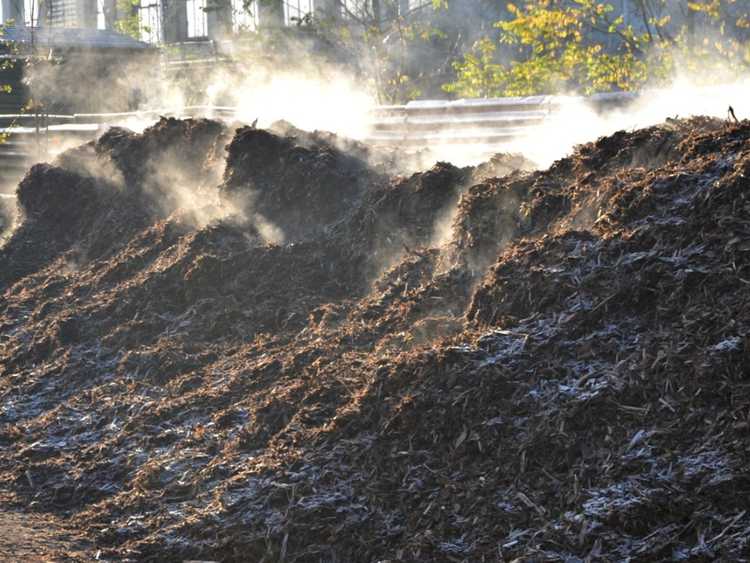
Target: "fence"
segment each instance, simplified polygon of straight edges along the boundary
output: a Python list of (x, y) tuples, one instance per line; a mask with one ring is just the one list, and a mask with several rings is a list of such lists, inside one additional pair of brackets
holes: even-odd
[[(474, 100), (440, 101), (419, 101), (400, 106), (382, 106), (373, 110), (371, 116), (371, 131), (366, 141), (373, 144), (398, 146), (416, 149), (438, 144), (501, 146), (505, 143), (528, 133), (554, 113), (564, 111), (566, 106), (582, 101), (601, 109), (625, 105), (634, 99), (634, 94), (600, 94), (590, 98), (578, 98), (547, 96)], [(141, 122), (156, 119), (160, 116), (234, 118), (236, 109), (229, 107), (202, 106), (189, 106), (178, 110), (166, 109), (121, 113), (58, 115), (0, 115), (0, 132), (7, 134), (7, 141), (0, 145), (0, 182), (6, 185), (15, 183), (30, 163), (48, 158), (63, 149), (91, 139), (111, 124), (126, 124), (130, 120)]]
[(542, 124), (549, 116), (577, 103), (585, 103), (599, 110), (604, 110), (616, 106), (623, 106), (634, 100), (635, 95), (627, 93), (598, 94), (588, 98), (552, 96), (446, 101), (415, 101), (402, 106), (383, 107), (375, 109), (369, 141), (376, 144), (394, 144), (418, 147), (437, 144), (480, 144), (501, 146), (510, 140), (526, 134), (532, 129)]

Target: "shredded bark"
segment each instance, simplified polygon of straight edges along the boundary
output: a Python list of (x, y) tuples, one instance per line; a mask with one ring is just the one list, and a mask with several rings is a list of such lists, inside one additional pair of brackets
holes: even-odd
[[(460, 169), (444, 162), (412, 176), (388, 178), (367, 152), (324, 135), (306, 137), (296, 130), (232, 129), (215, 122), (164, 120), (140, 135), (118, 129), (48, 165), (34, 166), (17, 189), (21, 222), (0, 251), (0, 484), (23, 509), (65, 518), (87, 535), (105, 559), (151, 561), (428, 561), (739, 560), (749, 554), (750, 428), (750, 124), (694, 118), (602, 138), (542, 171), (527, 172), (524, 159), (502, 155), (486, 166)], [(185, 206), (185, 191), (200, 202)]]

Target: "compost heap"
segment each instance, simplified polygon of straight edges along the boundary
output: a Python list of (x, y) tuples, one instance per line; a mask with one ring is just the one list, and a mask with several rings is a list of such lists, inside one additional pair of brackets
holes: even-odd
[(460, 169), (445, 163), (407, 177), (388, 178), (363, 146), (336, 144), (334, 137), (229, 127), (207, 120), (163, 120), (140, 135), (114, 128), (98, 140), (31, 169), (17, 189), (20, 223), (0, 253), (0, 465), (3, 487), (25, 509), (62, 515), (94, 541), (101, 559), (151, 560), (298, 561), (691, 560), (737, 559), (750, 553), (750, 380), (750, 126), (695, 117), (599, 139), (543, 171), (514, 171), (524, 160), (500, 155), (485, 166)]

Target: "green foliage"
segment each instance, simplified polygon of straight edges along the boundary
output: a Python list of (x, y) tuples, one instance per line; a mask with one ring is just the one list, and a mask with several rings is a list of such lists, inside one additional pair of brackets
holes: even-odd
[[(464, 97), (517, 96), (575, 91), (587, 94), (617, 90), (635, 90), (647, 84), (659, 84), (673, 75), (676, 69), (689, 70), (712, 67), (719, 63), (734, 71), (746, 69), (750, 61), (750, 45), (739, 32), (750, 25), (748, 14), (737, 10), (736, 0), (689, 1), (687, 19), (676, 26), (666, 14), (666, 0), (644, 0), (636, 5), (643, 7), (637, 28), (615, 14), (612, 5), (598, 0), (528, 0), (520, 7), (508, 3), (511, 19), (494, 24), (501, 31), (498, 43), (487, 38), (477, 41), (472, 51), (453, 63), (456, 79), (443, 87), (445, 91)], [(696, 17), (701, 17), (702, 29), (711, 31), (704, 39), (696, 40), (694, 27)], [(498, 45), (510, 61), (502, 63), (498, 61)]]
[[(18, 63), (10, 58), (0, 62), (0, 70), (8, 70), (13, 68)], [(13, 87), (9, 84), (0, 84), (0, 95), (5, 94), (9, 95), (13, 93)], [(0, 144), (4, 144), (9, 140), (10, 136), (7, 132), (0, 133)], [(8, 43), (6, 47), (11, 54), (16, 51), (16, 47)], [(0, 24), (0, 36), (3, 35), (6, 27), (10, 23)], [(11, 124), (11, 126), (16, 125), (15, 121)]]
[(488, 97), (495, 97), (503, 95), (507, 87), (506, 69), (495, 61), (495, 55), (497, 48), (497, 44), (488, 38), (482, 38), (475, 43), (471, 52), (465, 54), (462, 61), (456, 62), (453, 66), (461, 78), (455, 82), (444, 86), (445, 91), (469, 98)]
[(679, 30), (672, 54), (682, 67), (692, 72), (697, 72), (707, 69), (713, 69), (705, 75), (708, 81), (716, 81), (716, 71), (735, 74), (743, 73), (750, 69), (750, 36), (747, 31), (750, 27), (750, 8), (745, 0), (697, 0), (688, 2), (688, 8), (693, 17), (702, 18), (702, 22), (709, 27), (710, 32), (697, 37), (684, 27)]
[(429, 74), (425, 75), (422, 69), (413, 65), (411, 55), (423, 45), (444, 39), (444, 34), (428, 22), (416, 20), (408, 22), (405, 18), (397, 18), (387, 26), (371, 26), (365, 31), (364, 38), (370, 67), (374, 70), (373, 75), (381, 102), (391, 104), (401, 103), (422, 96), (423, 81), (431, 79)]
[(141, 34), (142, 30), (148, 32), (148, 28), (142, 27), (139, 16), (140, 0), (117, 0), (116, 6), (118, 14), (122, 14), (118, 18), (114, 25), (116, 31), (134, 38), (135, 39), (141, 39)]

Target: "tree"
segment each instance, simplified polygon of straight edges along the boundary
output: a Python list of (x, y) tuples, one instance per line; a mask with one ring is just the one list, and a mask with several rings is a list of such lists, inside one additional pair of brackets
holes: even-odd
[(112, 3), (114, 8), (113, 13), (109, 15), (109, 19), (113, 22), (114, 29), (120, 33), (127, 35), (136, 39), (141, 39), (142, 24), (139, 13), (140, 5), (140, 0), (116, 0)]
[[(245, 32), (245, 38), (263, 45), (282, 42), (289, 46), (284, 60), (284, 50), (276, 50), (281, 56), (280, 64), (314, 64), (307, 55), (312, 40), (317, 57), (327, 62), (333, 61), (352, 70), (376, 92), (380, 102), (386, 104), (402, 103), (418, 97), (441, 95), (441, 84), (451, 79), (454, 71), (450, 63), (462, 54), (473, 39), (472, 33), (501, 15), (502, 10), (496, 0), (473, 0), (469, 2), (453, 2), (449, 0), (424, 0), (420, 2), (401, 0), (365, 0), (344, 2), (340, 0), (315, 0), (313, 13), (294, 19), (294, 29), (263, 29)], [(250, 0), (245, 8), (256, 14), (262, 0)], [(301, 39), (295, 50), (293, 38), (294, 34)], [(278, 35), (283, 35), (282, 41), (278, 41)], [(264, 48), (266, 54), (274, 51)]]
[[(725, 68), (735, 71), (750, 66), (750, 52), (747, 37), (748, 8), (734, 0), (685, 1), (682, 13), (671, 13), (665, 0), (634, 0), (635, 23), (627, 23), (622, 14), (616, 14), (612, 4), (597, 0), (527, 0), (521, 7), (509, 3), (511, 19), (498, 21), (495, 25), (501, 32), (499, 42), (482, 39), (454, 65), (456, 79), (443, 87), (445, 91), (467, 97), (544, 94), (565, 91), (577, 91), (587, 94), (617, 90), (635, 90), (647, 84), (659, 84), (673, 76), (678, 68), (689, 70), (721, 64)], [(498, 46), (510, 47), (508, 62), (500, 62), (497, 56)], [(699, 27), (703, 37), (698, 40)]]
[(406, 0), (371, 0), (358, 3), (346, 3), (339, 0), (329, 0), (335, 4), (332, 17), (314, 18), (314, 24), (320, 32), (331, 40), (339, 51), (357, 66), (360, 71), (371, 79), (381, 103), (401, 103), (420, 96), (439, 84), (435, 79), (435, 61), (444, 62), (450, 60), (450, 38), (438, 22), (441, 13), (448, 8), (447, 0), (428, 0), (412, 6)]

